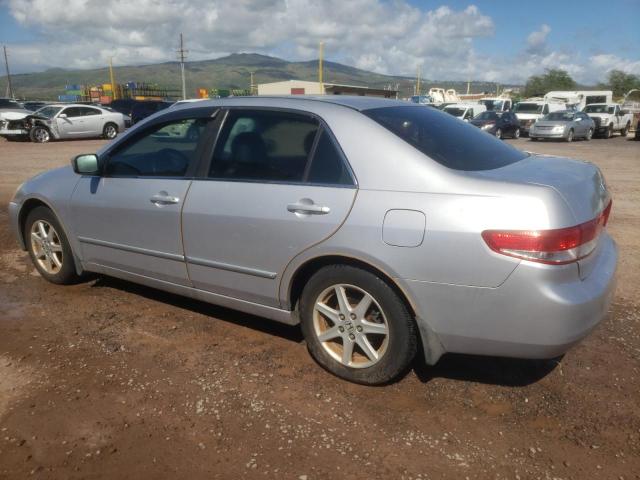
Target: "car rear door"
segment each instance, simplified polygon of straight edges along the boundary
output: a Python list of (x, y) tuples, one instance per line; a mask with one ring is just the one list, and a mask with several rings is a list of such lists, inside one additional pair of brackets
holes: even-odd
[(209, 164), (202, 173), (202, 177), (193, 181), (183, 212), (183, 233), (185, 253), (190, 278), (196, 288), (244, 300), (277, 307), (279, 283), (286, 266), (297, 254), (331, 236), (340, 226), (348, 214), (356, 195), (355, 180), (345, 159), (329, 130), (320, 120), (302, 112), (250, 109), (231, 109), (225, 118)]
[(153, 124), (119, 145), (100, 160), (105, 164), (103, 176), (83, 176), (72, 194), (71, 205), (74, 228), (81, 246), (83, 260), (89, 264), (90, 269), (105, 272), (124, 272), (183, 285), (190, 285), (184, 259), (181, 229), (181, 211), (200, 155), (201, 139), (210, 119), (193, 117)]
[(102, 127), (104, 123), (104, 116), (103, 112), (99, 109), (91, 107), (81, 107), (81, 110), (84, 117), (84, 136), (97, 136), (101, 135), (102, 131)]

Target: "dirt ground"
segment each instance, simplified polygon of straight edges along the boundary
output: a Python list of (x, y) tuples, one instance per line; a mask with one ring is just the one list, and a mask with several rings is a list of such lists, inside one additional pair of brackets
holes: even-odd
[(456, 479), (640, 479), (640, 143), (618, 137), (570, 144), (512, 141), (520, 149), (590, 160), (602, 168), (615, 198), (609, 229), (620, 247), (618, 292), (609, 318), (587, 339), (559, 361), (532, 362), (447, 354), (436, 367), (427, 368), (419, 359), (407, 377), (389, 386), (374, 388), (349, 384), (324, 372), (308, 355), (299, 329), (104, 277), (71, 287), (52, 286), (40, 278), (8, 232), (6, 204), (20, 183), (40, 171), (67, 163), (71, 155), (95, 151), (103, 141), (79, 141), (41, 145), (0, 141), (0, 479), (37, 478), (276, 478), (306, 480), (331, 478)]

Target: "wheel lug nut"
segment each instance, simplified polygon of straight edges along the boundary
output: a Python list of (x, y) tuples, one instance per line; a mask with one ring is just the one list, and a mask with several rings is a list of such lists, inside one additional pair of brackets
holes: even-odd
[(356, 339), (355, 338), (355, 335), (353, 334), (349, 334), (349, 338), (352, 340)]
[(344, 320), (345, 318), (345, 316), (343, 314), (339, 314), (339, 316), (340, 320)]
[(351, 313), (350, 316), (350, 318), (354, 320), (356, 319), (356, 315), (353, 313)]
[(339, 325), (339, 330), (341, 333), (344, 332), (344, 327), (340, 326)]
[(358, 332), (362, 332), (363, 330), (364, 329), (360, 326), (357, 326), (357, 330)]

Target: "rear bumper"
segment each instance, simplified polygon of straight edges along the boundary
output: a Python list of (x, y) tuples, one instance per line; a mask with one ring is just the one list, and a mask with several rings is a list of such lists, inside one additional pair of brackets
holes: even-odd
[(537, 359), (558, 357), (590, 333), (606, 315), (615, 291), (615, 277), (618, 253), (614, 241), (605, 233), (591, 272), (584, 280), (580, 279), (577, 264), (552, 266), (522, 261), (502, 286), (491, 288), (447, 285), (416, 281), (405, 281), (415, 301), (419, 321), (424, 321), (438, 338), (445, 352)]

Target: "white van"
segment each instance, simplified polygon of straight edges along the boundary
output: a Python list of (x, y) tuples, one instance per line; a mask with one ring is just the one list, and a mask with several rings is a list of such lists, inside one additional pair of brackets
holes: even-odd
[(549, 102), (556, 102), (565, 103), (568, 109), (574, 109), (581, 112), (587, 105), (593, 104), (612, 103), (613, 93), (612, 91), (594, 91), (549, 91), (544, 97), (545, 100)]
[(489, 97), (478, 100), (478, 103), (484, 105), (488, 111), (494, 111), (499, 113), (511, 110), (512, 106), (512, 102), (510, 98), (498, 97)]
[(486, 111), (487, 109), (485, 105), (476, 103), (454, 103), (448, 105), (444, 107), (443, 111), (452, 115), (465, 121), (469, 121), (470, 120), (480, 113)]
[(521, 133), (528, 134), (530, 128), (533, 123), (549, 113), (555, 111), (563, 110), (567, 109), (567, 105), (562, 102), (551, 101), (551, 102), (539, 97), (534, 97), (518, 102), (514, 107), (513, 112), (517, 115), (520, 125)]

